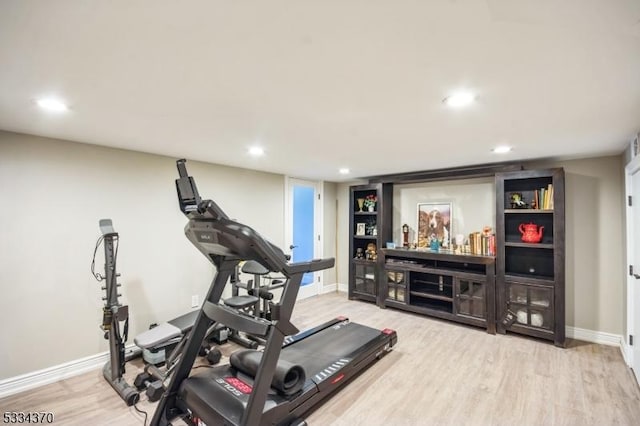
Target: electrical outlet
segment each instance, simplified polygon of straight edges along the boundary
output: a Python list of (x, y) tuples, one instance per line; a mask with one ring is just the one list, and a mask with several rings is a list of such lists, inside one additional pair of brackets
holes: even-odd
[(194, 308), (200, 307), (199, 306), (199, 296), (197, 295), (192, 295), (191, 303), (191, 307)]

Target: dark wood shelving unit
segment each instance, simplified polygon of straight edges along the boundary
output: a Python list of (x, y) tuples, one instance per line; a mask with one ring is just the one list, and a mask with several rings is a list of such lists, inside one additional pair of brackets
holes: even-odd
[[(370, 178), (369, 184), (352, 186), (350, 194), (350, 229), (349, 298), (374, 301), (382, 308), (389, 307), (486, 328), (488, 332), (514, 332), (553, 341), (558, 346), (565, 346), (565, 238), (564, 171), (560, 169), (526, 170), (519, 164), (492, 164), (374, 177)], [(496, 257), (456, 253), (446, 250), (437, 251), (381, 248), (388, 241), (392, 241), (393, 184), (447, 181), (490, 176), (495, 179), (496, 201)], [(520, 226), (532, 225), (543, 229), (539, 242), (523, 241)], [(371, 194), (378, 199), (375, 211), (361, 211), (357, 200)], [(375, 243), (376, 253), (375, 260), (356, 259), (356, 251)], [(377, 234), (358, 235), (357, 224), (374, 223)], [(552, 196), (543, 204), (541, 189), (548, 190), (553, 185)], [(510, 311), (514, 313), (514, 322), (502, 321)], [(510, 197), (517, 192), (525, 205)], [(538, 205), (531, 205), (537, 193)]]
[[(351, 208), (349, 225), (350, 241), (349, 247), (350, 253), (348, 298), (357, 299), (373, 302), (377, 302), (379, 274), (377, 263), (377, 256), (382, 245), (391, 238), (392, 186), (387, 184), (378, 183), (374, 184), (351, 186), (350, 191), (350, 208)], [(368, 211), (368, 207), (357, 200), (364, 200), (369, 196), (376, 196), (376, 201), (373, 211)], [(365, 235), (358, 235), (358, 224), (364, 224)], [(375, 247), (375, 255), (371, 259), (368, 250), (371, 244)], [(358, 260), (358, 250), (361, 250), (363, 258)]]
[(496, 333), (495, 318), (495, 257), (489, 256), (454, 254), (446, 251), (434, 252), (429, 250), (383, 249), (379, 260), (381, 275), (378, 303), (382, 308), (390, 307), (449, 320), (482, 327), (492, 334)]
[[(498, 250), (497, 257), (497, 325), (499, 333), (513, 332), (550, 340), (557, 346), (565, 347), (565, 237), (564, 170), (559, 169), (527, 170), (496, 174), (496, 233)], [(554, 208), (536, 209), (529, 208), (521, 209), (511, 208), (510, 200), (513, 193), (521, 194), (524, 201), (530, 204), (535, 198), (535, 194), (544, 188), (548, 191), (550, 185), (554, 188), (549, 202)], [(544, 226), (541, 243), (521, 242), (521, 234), (518, 230), (519, 224), (534, 223), (539, 228)], [(507, 322), (508, 312), (513, 315), (514, 320)]]

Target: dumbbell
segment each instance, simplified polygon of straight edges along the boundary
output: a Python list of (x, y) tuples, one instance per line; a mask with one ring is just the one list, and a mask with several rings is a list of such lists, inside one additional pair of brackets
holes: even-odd
[(146, 394), (150, 402), (154, 402), (159, 400), (164, 392), (164, 388), (161, 380), (154, 380), (152, 375), (145, 371), (137, 375), (134, 381), (134, 386), (140, 391), (146, 388)]
[(204, 342), (199, 351), (199, 355), (206, 357), (207, 361), (211, 365), (217, 364), (220, 360), (222, 355), (219, 349), (214, 347), (211, 347)]

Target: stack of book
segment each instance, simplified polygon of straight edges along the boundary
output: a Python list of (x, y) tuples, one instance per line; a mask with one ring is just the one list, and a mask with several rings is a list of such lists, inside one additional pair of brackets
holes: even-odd
[(536, 209), (549, 210), (553, 210), (554, 206), (553, 205), (553, 184), (549, 184), (546, 188), (541, 188), (534, 191), (534, 198)]
[(496, 256), (496, 239), (495, 234), (487, 234), (480, 232), (474, 232), (469, 235), (469, 247), (472, 254), (492, 256)]

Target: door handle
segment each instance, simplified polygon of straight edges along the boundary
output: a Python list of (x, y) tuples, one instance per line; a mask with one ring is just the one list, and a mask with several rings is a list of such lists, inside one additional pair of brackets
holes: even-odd
[(634, 273), (633, 275), (636, 279), (640, 279), (640, 275)]

